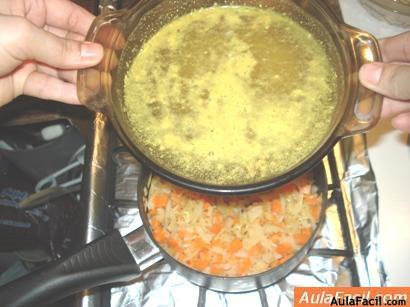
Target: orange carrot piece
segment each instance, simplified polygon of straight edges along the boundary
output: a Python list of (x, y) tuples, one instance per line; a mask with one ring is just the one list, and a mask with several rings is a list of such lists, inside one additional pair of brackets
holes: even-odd
[(210, 266), (210, 273), (214, 275), (222, 275), (224, 271), (223, 270), (219, 265), (215, 265), (215, 264)]
[(210, 204), (210, 203), (206, 201), (204, 202), (203, 203), (203, 208), (206, 212), (207, 211), (209, 210), (211, 205)]
[(236, 225), (240, 223), (240, 218), (236, 216), (233, 218), (233, 224)]
[(191, 266), (196, 269), (200, 271), (204, 270), (209, 264), (209, 261), (201, 259), (191, 260)]
[(205, 241), (201, 238), (200, 237), (196, 237), (192, 242), (193, 247), (198, 250), (204, 249), (208, 247), (208, 246)]
[(214, 246), (221, 248), (225, 248), (225, 246), (224, 242), (218, 239), (213, 240), (211, 241), (211, 245)]
[(208, 249), (207, 249), (203, 250), (203, 251), (199, 253), (199, 259), (206, 262), (209, 266), (210, 261), (211, 263), (212, 258), (210, 253)]
[(281, 200), (277, 198), (275, 199), (271, 202), (271, 206), (272, 212), (277, 214), (281, 214), (283, 213)]
[(317, 195), (304, 195), (303, 199), (306, 204), (311, 205), (316, 205), (320, 204), (320, 197)]
[(178, 245), (174, 246), (173, 248), (176, 254), (177, 255), (175, 255), (177, 259), (182, 259), (186, 258), (185, 251), (186, 250), (184, 250)]
[(151, 223), (151, 225), (153, 229), (160, 228), (161, 228), (161, 223), (157, 220), (152, 220)]
[(168, 238), (167, 242), (169, 246), (175, 249), (175, 248), (179, 246), (178, 241), (173, 238), (169, 237), (171, 238)]
[(236, 238), (230, 244), (227, 250), (228, 252), (228, 253), (232, 254), (238, 251), (242, 248), (242, 241), (240, 239)]
[(315, 220), (318, 220), (320, 216), (321, 209), (320, 204), (321, 204), (321, 200), (319, 196), (315, 196), (309, 195), (311, 196), (306, 196), (304, 197), (304, 201), (309, 207), (310, 212), (312, 216)]
[(163, 230), (159, 228), (158, 228), (154, 230), (153, 234), (155, 239), (160, 243), (164, 242), (166, 239), (166, 235), (164, 231), (165, 230)]
[(292, 245), (288, 243), (285, 242), (278, 245), (275, 250), (276, 250), (276, 252), (284, 256), (288, 255), (293, 253), (294, 250)]
[(249, 258), (245, 258), (240, 264), (237, 271), (238, 275), (247, 275), (247, 272), (248, 274), (250, 267), (251, 269), (252, 264), (251, 260)]
[(166, 194), (158, 194), (153, 197), (153, 203), (156, 208), (165, 208), (169, 198), (170, 197)]
[(210, 229), (211, 233), (215, 234), (215, 235), (219, 233), (222, 230), (223, 226), (222, 224), (215, 224), (211, 226)]
[(179, 229), (177, 233), (178, 237), (183, 238), (184, 238), (188, 235), (188, 231), (184, 229)]
[(219, 264), (223, 262), (223, 256), (221, 254), (218, 254), (214, 255), (213, 263), (215, 264)]
[(309, 239), (311, 234), (311, 229), (309, 228), (303, 228), (305, 229), (301, 229), (301, 231), (293, 235), (293, 237), (296, 243), (300, 245), (304, 245)]
[(263, 251), (263, 247), (261, 243), (257, 243), (251, 247), (248, 251), (249, 256), (256, 256)]
[(224, 222), (224, 218), (221, 213), (217, 212), (216, 212), (213, 217), (213, 223), (216, 224), (222, 224)]

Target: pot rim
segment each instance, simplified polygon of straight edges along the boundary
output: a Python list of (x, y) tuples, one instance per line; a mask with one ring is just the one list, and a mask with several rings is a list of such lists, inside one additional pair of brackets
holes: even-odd
[[(146, 168), (143, 168), (138, 186), (138, 191), (141, 196), (138, 200), (138, 206), (144, 229), (153, 243), (160, 251), (166, 261), (178, 271), (183, 276), (198, 286), (204, 286), (212, 290), (221, 292), (238, 293), (253, 291), (273, 284), (285, 277), (297, 267), (312, 248), (325, 222), (327, 208), (329, 203), (328, 192), (328, 184), (326, 174), (323, 163), (321, 163), (311, 170), (314, 182), (319, 189), (320, 194), (322, 198), (321, 212), (315, 228), (307, 242), (302, 247), (283, 263), (268, 270), (260, 273), (237, 277), (229, 277), (213, 275), (196, 270), (177, 260), (168, 253), (154, 238), (147, 215), (147, 211), (146, 204), (149, 193), (153, 173)], [(233, 289), (237, 284), (243, 282), (250, 286), (238, 289)], [(211, 285), (216, 283), (228, 283), (226, 287), (218, 287)], [(205, 283), (210, 280), (214, 283)]]

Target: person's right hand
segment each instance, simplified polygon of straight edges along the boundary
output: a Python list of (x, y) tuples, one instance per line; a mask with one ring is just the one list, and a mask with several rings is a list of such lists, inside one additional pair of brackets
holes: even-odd
[(359, 75), (361, 83), (368, 88), (385, 96), (383, 104), (382, 114), (382, 118), (392, 118), (392, 124), (394, 128), (410, 132), (410, 31), (396, 36), (384, 39), (379, 42), (381, 49), (384, 63), (377, 63), (367, 64), (362, 66)]

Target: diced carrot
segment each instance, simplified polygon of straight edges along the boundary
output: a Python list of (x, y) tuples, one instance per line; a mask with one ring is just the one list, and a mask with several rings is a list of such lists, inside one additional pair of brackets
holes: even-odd
[(208, 246), (204, 240), (200, 237), (196, 237), (192, 242), (193, 247), (198, 250), (200, 250), (208, 247)]
[(191, 261), (191, 266), (196, 269), (201, 271), (205, 269), (209, 264), (209, 261), (201, 259), (196, 259)]
[(210, 262), (212, 257), (211, 256), (209, 249), (203, 249), (199, 254), (199, 258), (202, 260), (209, 262), (208, 263)]
[(169, 195), (165, 194), (158, 194), (153, 197), (153, 203), (156, 208), (165, 208), (169, 198)]
[(213, 263), (218, 264), (219, 264), (223, 262), (223, 256), (220, 254), (216, 254), (215, 256), (214, 254)]
[(161, 228), (161, 223), (157, 220), (156, 219), (151, 221), (151, 225), (153, 229), (160, 228)]
[(233, 218), (233, 224), (236, 225), (240, 223), (240, 218), (236, 216), (234, 217)]
[(176, 255), (176, 259), (180, 261), (185, 263), (187, 262), (187, 258), (186, 254), (182, 251), (181, 252), (179, 251), (175, 251), (178, 253)]
[(320, 204), (321, 206), (321, 202), (320, 197), (316, 196), (305, 196), (304, 199), (304, 201), (309, 207), (310, 212), (312, 216), (315, 220), (318, 220), (320, 216), (321, 209)]
[(179, 246), (178, 241), (173, 238), (169, 237), (167, 241), (167, 242), (170, 247), (175, 248)]
[(263, 251), (263, 247), (261, 243), (257, 243), (251, 247), (248, 251), (249, 256), (256, 256)]
[(252, 265), (252, 263), (250, 259), (249, 258), (245, 258), (240, 264), (237, 271), (238, 273), (238, 275), (247, 275), (248, 272)]
[(215, 235), (219, 233), (222, 230), (223, 226), (222, 224), (215, 224), (211, 226), (210, 229), (211, 233), (215, 234)]
[(213, 217), (213, 224), (222, 224), (224, 222), (224, 218), (221, 213), (217, 212), (216, 212)]
[(184, 229), (179, 229), (177, 233), (178, 237), (183, 238), (184, 238), (188, 235), (188, 231)]
[(296, 243), (300, 245), (304, 245), (309, 239), (311, 234), (311, 229), (309, 228), (303, 228), (305, 229), (301, 229), (300, 232), (297, 233), (293, 235), (293, 237)]
[(293, 246), (290, 244), (285, 242), (278, 245), (275, 250), (276, 250), (276, 252), (284, 256), (287, 255), (292, 254), (294, 250)]
[(316, 205), (320, 204), (320, 197), (317, 195), (304, 195), (303, 199), (306, 204), (311, 205)]
[(205, 211), (209, 210), (211, 205), (210, 204), (210, 203), (206, 201), (204, 202), (203, 203), (203, 208)]
[(218, 239), (215, 239), (211, 241), (211, 245), (217, 247), (221, 248), (225, 248), (225, 245), (223, 241)]
[(242, 241), (240, 239), (236, 238), (230, 244), (227, 250), (228, 252), (228, 253), (232, 254), (238, 251), (242, 248)]
[(222, 275), (224, 271), (219, 265), (215, 265), (215, 264), (210, 266), (210, 273), (214, 275)]
[(156, 228), (158, 229), (155, 229), (153, 233), (155, 240), (159, 242), (160, 243), (164, 242), (166, 240), (166, 236), (165, 231), (160, 228)]
[(271, 206), (272, 212), (277, 214), (281, 214), (283, 213), (281, 200), (277, 198), (275, 199), (271, 202)]
[(185, 249), (184, 251), (179, 245), (177, 245), (173, 247), (173, 251), (174, 250), (176, 254), (176, 258), (181, 259), (186, 257), (185, 253)]

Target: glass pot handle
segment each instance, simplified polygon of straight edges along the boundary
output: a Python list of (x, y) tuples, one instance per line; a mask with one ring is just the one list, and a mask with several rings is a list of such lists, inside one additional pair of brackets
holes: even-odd
[(95, 42), (101, 44), (104, 48), (104, 54), (103, 58), (99, 64), (93, 67), (79, 70), (77, 80), (77, 91), (80, 102), (91, 110), (105, 113), (106, 108), (111, 100), (112, 75), (118, 65), (119, 60), (119, 56), (125, 44), (125, 40), (121, 26), (121, 21), (125, 12), (123, 11), (114, 11), (113, 4), (117, 1), (103, 1), (104, 6), (100, 6), (102, 15), (96, 17), (87, 34), (86, 41)]
[(358, 84), (357, 95), (357, 99), (353, 105), (352, 109), (348, 113), (344, 125), (342, 133), (343, 136), (347, 136), (359, 133), (364, 132), (373, 127), (379, 120), (382, 106), (382, 96), (366, 88), (360, 84), (358, 73), (360, 67), (365, 64), (382, 60), (380, 50), (376, 38), (370, 34), (345, 25), (343, 30), (347, 34), (350, 41), (353, 53), (356, 60), (356, 71), (353, 71), (352, 78), (354, 80), (351, 80), (353, 84)]

